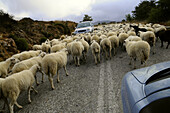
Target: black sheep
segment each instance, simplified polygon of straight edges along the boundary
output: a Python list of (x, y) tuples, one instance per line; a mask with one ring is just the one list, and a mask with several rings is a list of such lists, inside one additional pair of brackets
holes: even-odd
[(168, 49), (168, 47), (170, 43), (170, 30), (165, 30), (167, 31), (159, 31), (158, 34), (157, 34), (161, 41), (161, 47), (163, 47), (163, 42), (168, 42), (166, 49)]
[(135, 30), (135, 32), (137, 35), (139, 31), (145, 32), (148, 31), (144, 28), (140, 28), (137, 26), (130, 25), (131, 28), (132, 26)]

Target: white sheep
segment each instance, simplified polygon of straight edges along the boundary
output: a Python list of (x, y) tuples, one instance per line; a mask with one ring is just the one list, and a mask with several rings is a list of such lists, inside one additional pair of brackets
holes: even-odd
[(136, 33), (133, 31), (129, 31), (127, 32), (128, 36), (136, 36)]
[(71, 47), (71, 53), (73, 58), (75, 62), (76, 67), (77, 66), (80, 66), (80, 58), (82, 55), (83, 50), (84, 52), (84, 47), (82, 43), (80, 41), (76, 41), (76, 40), (72, 42)]
[(141, 41), (142, 39), (138, 36), (130, 36), (124, 41), (128, 41), (126, 40), (131, 41)]
[(136, 68), (136, 64), (135, 63), (136, 59), (140, 60), (142, 65), (144, 62), (146, 67), (146, 61), (148, 60), (150, 53), (150, 44), (149, 46), (148, 42), (144, 41), (130, 41), (126, 40), (125, 42), (126, 48), (126, 50), (131, 59), (130, 60), (129, 66), (130, 65), (131, 65), (132, 58), (134, 61), (134, 68)]
[[(11, 72), (11, 74), (17, 73), (23, 71), (23, 70), (27, 70), (31, 68), (34, 64), (38, 64), (41, 68), (43, 66), (41, 66), (42, 60), (42, 58), (47, 54), (44, 52), (42, 52), (39, 56), (30, 58), (30, 59), (25, 60), (15, 64), (12, 69)], [(42, 74), (42, 83), (44, 80), (44, 74), (42, 70), (42, 68), (40, 71)], [(37, 82), (37, 78), (35, 75), (36, 79), (36, 83), (37, 85), (40, 83)]]
[(89, 33), (88, 35), (84, 37), (84, 40), (88, 42), (89, 45), (91, 42), (91, 35)]
[(50, 52), (51, 45), (50, 44), (42, 43), (42, 51), (47, 53), (51, 53)]
[(151, 53), (155, 54), (155, 47), (156, 39), (155, 34), (151, 31), (143, 32), (139, 31), (140, 37), (145, 41), (146, 41), (151, 45), (149, 46), (153, 46), (153, 51), (152, 49), (153, 52)]
[(100, 64), (100, 45), (94, 40), (93, 39), (91, 46), (92, 53), (94, 57), (95, 63), (96, 65), (99, 61)]
[(25, 70), (18, 73), (16, 73), (6, 78), (5, 79), (2, 83), (2, 92), (4, 97), (10, 100), (9, 102), (9, 106), (10, 112), (11, 113), (15, 112), (13, 111), (14, 103), (17, 107), (22, 108), (22, 106), (17, 103), (17, 99), (22, 91), (23, 91), (27, 90), (28, 92), (28, 100), (31, 104), (30, 91), (32, 88), (37, 94), (37, 92), (32, 85), (33, 85), (34, 81), (35, 81), (35, 77), (36, 73), (39, 69), (40, 68), (37, 64), (33, 66), (28, 70)]
[(82, 51), (83, 55), (85, 61), (86, 63), (87, 58), (87, 54), (89, 49), (89, 45), (88, 42), (85, 41), (84, 38), (80, 39), (80, 42), (83, 44), (84, 48), (83, 53)]
[(52, 46), (56, 45), (60, 43), (60, 40), (58, 39), (52, 39), (50, 42), (51, 47)]
[(19, 54), (11, 56), (13, 57), (20, 60), (21, 61), (28, 59), (32, 57), (38, 56), (42, 51), (40, 50), (35, 51), (31, 50), (29, 51), (25, 51)]
[(50, 52), (53, 53), (58, 51), (61, 50), (66, 47), (66, 43), (59, 43), (59, 44), (52, 46)]
[(114, 56), (116, 53), (116, 48), (120, 47), (119, 46), (119, 38), (115, 35), (108, 37), (109, 41), (110, 40), (112, 48), (114, 51)]
[(119, 39), (119, 43), (121, 47), (123, 47), (124, 39), (125, 41), (128, 37), (128, 34), (124, 33), (120, 33), (118, 37)]
[(4, 105), (2, 110), (0, 110), (0, 112), (4, 113), (3, 112), (5, 111), (5, 102), (8, 106), (7, 101), (6, 97), (5, 99), (2, 93), (2, 82), (6, 79), (4, 78), (0, 78), (0, 101), (1, 99), (4, 100)]
[(17, 63), (15, 62), (18, 61), (14, 58), (13, 57), (6, 59), (6, 61), (4, 61), (0, 62), (0, 77), (5, 78), (8, 74), (8, 70), (11, 64)]
[(111, 52), (112, 48), (110, 40), (107, 38), (105, 38), (101, 40), (100, 45), (102, 49), (102, 53), (104, 50), (106, 57), (106, 61), (108, 59), (108, 55), (109, 55), (111, 60)]
[(42, 60), (42, 67), (45, 74), (48, 75), (48, 78), (50, 82), (52, 90), (54, 90), (55, 86), (54, 88), (53, 80), (54, 74), (55, 76), (57, 72), (57, 82), (60, 82), (59, 77), (58, 70), (59, 72), (60, 68), (64, 68), (66, 74), (68, 77), (67, 69), (66, 71), (67, 57), (67, 53), (68, 53), (66, 49), (64, 49), (60, 51), (55, 53), (47, 54)]
[(107, 37), (109, 37), (115, 35), (117, 36), (117, 33), (115, 32), (109, 32), (108, 34), (107, 32)]
[(92, 38), (93, 41), (94, 39), (97, 43), (101, 44), (100, 43), (101, 40), (99, 36), (95, 35), (93, 35)]
[(42, 46), (40, 45), (33, 45), (33, 50), (42, 50)]

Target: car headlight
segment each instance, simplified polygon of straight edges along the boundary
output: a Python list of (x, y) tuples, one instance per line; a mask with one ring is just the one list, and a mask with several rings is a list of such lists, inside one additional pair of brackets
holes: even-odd
[(88, 28), (87, 30), (89, 33), (90, 29), (90, 28)]

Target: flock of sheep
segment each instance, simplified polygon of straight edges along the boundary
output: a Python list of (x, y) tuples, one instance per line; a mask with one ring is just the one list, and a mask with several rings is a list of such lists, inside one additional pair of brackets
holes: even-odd
[[(76, 66), (80, 66), (81, 62), (80, 61), (81, 58), (85, 63), (87, 59), (87, 54), (89, 49), (94, 57), (95, 64), (100, 63), (100, 57), (101, 55), (105, 56), (106, 60), (111, 59), (112, 55), (116, 55), (118, 47), (122, 48), (122, 51), (126, 51), (130, 58), (130, 65), (132, 60), (134, 60), (134, 68), (136, 68), (135, 61), (137, 59), (146, 65), (146, 61), (148, 60), (150, 54), (150, 50), (154, 55), (155, 51), (155, 43), (158, 39), (158, 36), (161, 41), (161, 46), (163, 46), (163, 42), (168, 42), (167, 47), (170, 43), (169, 30), (166, 30), (165, 26), (158, 24), (131, 24), (127, 23), (125, 24), (118, 24), (102, 25), (94, 28), (94, 31), (91, 33), (79, 34), (72, 36), (61, 36), (60, 39), (47, 40), (40, 45), (34, 45), (33, 50), (27, 51), (22, 52), (14, 55), (6, 60), (7, 61), (0, 62), (0, 99), (4, 99), (4, 110), (5, 108), (5, 103), (8, 105), (10, 113), (14, 112), (13, 108), (15, 103), (16, 107), (22, 108), (22, 106), (17, 103), (17, 99), (22, 91), (28, 90), (28, 100), (31, 104), (30, 90), (34, 90), (37, 93), (33, 86), (34, 81), (37, 85), (39, 84), (37, 80), (36, 73), (38, 71), (42, 73), (42, 83), (44, 80), (44, 74), (47, 74), (52, 89), (55, 89), (53, 81), (53, 77), (57, 74), (57, 82), (60, 82), (59, 77), (58, 71), (63, 67), (67, 76), (69, 75), (66, 68), (67, 61), (74, 60)], [(72, 59), (69, 57), (72, 56)]]

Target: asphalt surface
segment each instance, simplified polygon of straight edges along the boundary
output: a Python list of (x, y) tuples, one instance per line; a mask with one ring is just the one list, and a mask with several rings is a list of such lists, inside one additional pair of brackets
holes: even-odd
[[(18, 103), (23, 106), (23, 109), (20, 109), (15, 106), (13, 110), (17, 113), (122, 113), (123, 111), (122, 107), (121, 94), (121, 82), (124, 75), (129, 71), (133, 70), (132, 66), (128, 65), (130, 60), (126, 52), (119, 48), (117, 54), (110, 60), (106, 60), (102, 55), (101, 64), (95, 65), (93, 57), (90, 50), (88, 54), (86, 63), (81, 61), (80, 67), (76, 67), (73, 62), (72, 58), (68, 62), (67, 69), (70, 76), (66, 76), (63, 69), (59, 70), (60, 78), (61, 83), (57, 83), (57, 76), (54, 77), (54, 82), (55, 90), (51, 90), (50, 84), (48, 80), (47, 76), (45, 76), (45, 82), (40, 84), (39, 87), (35, 85), (35, 89), (39, 92), (36, 95), (33, 91), (31, 94), (32, 103), (30, 105), (28, 102), (27, 95), (26, 91), (21, 94), (18, 99)], [(149, 59), (147, 65), (150, 66), (154, 64), (170, 60), (170, 48), (165, 50), (166, 44), (164, 44), (164, 48), (160, 48), (160, 40), (156, 44), (156, 54), (151, 54)], [(37, 72), (39, 81), (41, 81), (41, 74)], [(137, 62), (137, 68), (141, 68), (139, 60)], [(2, 108), (2, 101), (0, 101), (0, 108)], [(6, 108), (6, 112), (8, 112), (7, 107)], [(73, 63), (70, 65), (69, 63)]]

